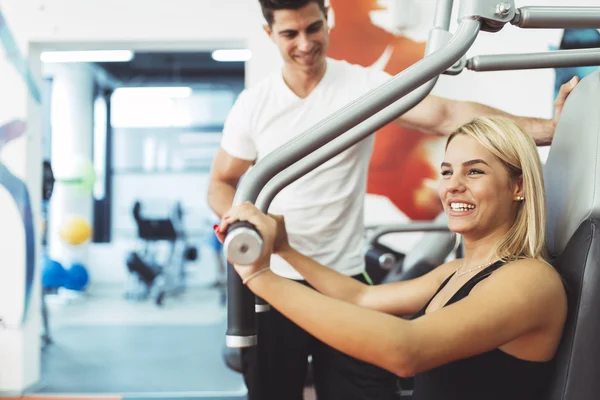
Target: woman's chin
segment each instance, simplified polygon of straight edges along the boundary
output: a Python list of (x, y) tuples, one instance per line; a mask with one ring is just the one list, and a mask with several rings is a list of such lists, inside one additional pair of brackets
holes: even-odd
[(450, 230), (454, 233), (459, 234), (463, 236), (471, 231), (471, 227), (466, 224), (449, 222), (448, 226)]

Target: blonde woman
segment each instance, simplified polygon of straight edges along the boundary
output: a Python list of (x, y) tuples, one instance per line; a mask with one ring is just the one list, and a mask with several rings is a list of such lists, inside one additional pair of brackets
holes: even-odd
[[(233, 208), (224, 217), (216, 233), (223, 240), (226, 227), (237, 220), (246, 220), (254, 224), (263, 236), (266, 249), (261, 259), (252, 266), (236, 266), (236, 270), (250, 290), (267, 301), (277, 310), (324, 343), (350, 356), (381, 367), (402, 377), (415, 376), (413, 400), (462, 399), (535, 399), (541, 396), (561, 337), (567, 310), (566, 294), (559, 274), (544, 260), (545, 206), (542, 166), (534, 143), (514, 122), (498, 117), (477, 119), (461, 127), (449, 136), (441, 169), (440, 197), (452, 231), (461, 234), (464, 240), (464, 258), (443, 264), (428, 274), (414, 280), (378, 286), (367, 286), (325, 267), (295, 251), (288, 244), (283, 217), (265, 215), (249, 203)], [(272, 251), (282, 257), (294, 267), (315, 290), (270, 273), (268, 262)]]

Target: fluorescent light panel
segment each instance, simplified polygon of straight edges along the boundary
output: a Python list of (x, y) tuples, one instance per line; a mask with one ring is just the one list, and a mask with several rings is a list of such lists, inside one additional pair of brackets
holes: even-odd
[(223, 49), (219, 50), (212, 51), (212, 57), (215, 61), (224, 62), (238, 62), (247, 61), (251, 58), (251, 54), (250, 50), (246, 49)]
[(42, 52), (40, 58), (42, 62), (49, 63), (89, 62), (127, 62), (133, 60), (134, 53), (129, 50), (100, 50), (98, 51), (52, 51)]
[(164, 96), (174, 98), (186, 98), (191, 96), (192, 92), (192, 88), (188, 87), (123, 87), (115, 89), (114, 95), (120, 92), (124, 95), (141, 96)]

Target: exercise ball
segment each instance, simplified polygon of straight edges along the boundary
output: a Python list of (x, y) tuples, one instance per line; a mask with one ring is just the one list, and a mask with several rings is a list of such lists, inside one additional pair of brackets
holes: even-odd
[(61, 226), (59, 232), (60, 237), (64, 242), (69, 244), (75, 246), (79, 245), (90, 239), (92, 233), (92, 229), (90, 225), (83, 218), (79, 217), (73, 217), (66, 220)]
[(65, 288), (70, 290), (81, 291), (85, 289), (89, 281), (89, 275), (87, 270), (82, 264), (78, 263), (73, 263), (70, 268), (66, 272), (66, 278), (64, 286)]
[(61, 263), (44, 255), (42, 263), (42, 284), (43, 288), (48, 289), (55, 289), (63, 286), (67, 278), (67, 272), (61, 264)]

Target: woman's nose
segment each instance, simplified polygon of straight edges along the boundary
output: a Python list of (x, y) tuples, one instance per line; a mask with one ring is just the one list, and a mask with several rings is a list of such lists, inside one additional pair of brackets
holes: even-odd
[(461, 192), (465, 190), (465, 184), (463, 178), (458, 174), (453, 174), (446, 182), (446, 192), (451, 193)]

